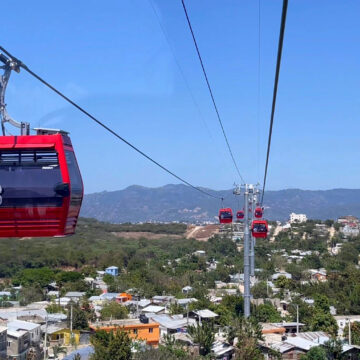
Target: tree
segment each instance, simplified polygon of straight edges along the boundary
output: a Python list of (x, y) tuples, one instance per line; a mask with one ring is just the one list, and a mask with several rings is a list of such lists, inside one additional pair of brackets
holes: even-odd
[(73, 313), (72, 319), (72, 323), (73, 329), (81, 330), (89, 328), (88, 327), (88, 323), (86, 313), (82, 310), (78, 304), (72, 304), (68, 306), (68, 325), (70, 328), (71, 312), (71, 307), (72, 305), (72, 315)]
[(265, 281), (261, 281), (254, 285), (251, 290), (252, 292), (253, 298), (257, 299), (262, 298), (267, 298), (268, 296), (268, 292), (271, 292), (271, 289), (268, 289), (267, 285)]
[(255, 315), (256, 319), (260, 322), (280, 322), (282, 319), (280, 315), (273, 305), (269, 303), (258, 305), (255, 310)]
[(52, 303), (46, 307), (47, 314), (48, 313), (52, 314), (55, 313), (61, 313), (63, 312), (63, 308), (58, 304), (54, 302), (50, 302)]
[(44, 299), (44, 295), (41, 288), (37, 285), (32, 285), (34, 286), (28, 286), (24, 287), (20, 290), (19, 295), (20, 305), (22, 305), (23, 306), (33, 302), (41, 301)]
[(188, 326), (188, 332), (192, 339), (194, 343), (199, 345), (199, 349), (200, 355), (206, 355), (210, 353), (212, 344), (213, 344), (215, 337), (213, 324), (204, 321), (202, 325), (192, 326)]
[(292, 283), (290, 279), (287, 279), (283, 274), (276, 279), (275, 284), (276, 286), (282, 289), (289, 288), (291, 284)]
[(334, 336), (336, 336), (338, 327), (336, 321), (333, 316), (329, 313), (319, 312), (315, 311), (315, 313), (311, 321), (310, 327), (312, 331), (323, 331), (328, 333)]
[[(360, 345), (360, 322), (352, 322), (350, 326), (351, 326), (351, 343), (354, 345)], [(347, 340), (349, 340), (349, 330), (347, 325), (344, 330), (344, 335)]]
[(47, 267), (32, 269), (26, 269), (22, 271), (14, 277), (12, 281), (15, 286), (21, 285), (24, 286), (35, 285), (39, 285), (40, 287), (44, 287), (53, 281), (55, 277), (55, 275), (53, 271)]
[(61, 283), (71, 282), (75, 282), (79, 280), (83, 277), (81, 273), (73, 271), (60, 271), (56, 276), (56, 281), (63, 282)]
[[(255, 318), (245, 319), (246, 318), (241, 318), (236, 320), (230, 328), (230, 336), (233, 336), (238, 338), (238, 341), (236, 351), (236, 360), (246, 360), (250, 359), (255, 360), (262, 360), (263, 356), (258, 346), (258, 340), (262, 339), (261, 327), (260, 327)], [(231, 335), (232, 331), (233, 335)]]
[(334, 338), (324, 343), (324, 347), (326, 352), (327, 359), (330, 360), (340, 360), (344, 359), (342, 352), (343, 349), (341, 340)]
[(316, 346), (316, 347), (311, 348), (305, 356), (304, 354), (301, 358), (301, 360), (325, 360), (326, 358), (326, 352), (324, 348), (320, 346)]
[(128, 312), (126, 308), (122, 305), (114, 301), (111, 301), (106, 304), (103, 307), (100, 312), (102, 321), (103, 320), (116, 319), (123, 319), (127, 318)]
[(94, 348), (94, 354), (91, 355), (90, 360), (130, 360), (132, 356), (131, 353), (131, 340), (126, 332), (117, 329), (116, 331), (111, 332), (107, 332), (103, 330), (97, 331), (92, 337), (91, 335), (90, 341)]
[(310, 321), (310, 327), (312, 331), (324, 331), (336, 337), (338, 328), (337, 323), (333, 316), (330, 313), (329, 306), (329, 302), (328, 298), (324, 295), (317, 295), (315, 298), (315, 302), (314, 313)]

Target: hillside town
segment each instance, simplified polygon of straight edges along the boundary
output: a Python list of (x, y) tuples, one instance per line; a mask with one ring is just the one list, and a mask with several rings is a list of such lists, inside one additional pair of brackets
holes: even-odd
[[(360, 315), (359, 298), (354, 293), (352, 303), (343, 304), (342, 300), (328, 295), (328, 283), (333, 288), (342, 278), (342, 273), (347, 273), (346, 287), (352, 287), (351, 276), (358, 276), (360, 269), (358, 255), (360, 220), (352, 216), (341, 217), (336, 222), (308, 220), (305, 214), (291, 214), (286, 223), (272, 222), (269, 239), (256, 249), (260, 258), (251, 278), (252, 303), (252, 315), (257, 322), (246, 322), (238, 329), (231, 321), (243, 312), (244, 274), (236, 270), (242, 268), (230, 262), (226, 251), (221, 250), (221, 243), (236, 247), (238, 253), (231, 256), (241, 259), (242, 245), (241, 235), (233, 236), (233, 232), (239, 232), (238, 226), (218, 226), (207, 240), (194, 240), (199, 246), (211, 243), (215, 239), (220, 250), (217, 256), (205, 247), (178, 257), (164, 259), (161, 266), (164, 273), (175, 273), (186, 264), (193, 263), (188, 268), (188, 283), (171, 293), (166, 288), (148, 291), (135, 282), (128, 288), (123, 280), (131, 272), (140, 269), (115, 265), (99, 268), (86, 265), (76, 269), (68, 269), (56, 274), (46, 267), (21, 271), (12, 278), (2, 278), (0, 296), (0, 359), (89, 359), (95, 350), (96, 342), (91, 340), (94, 334), (103, 331), (110, 333), (119, 329), (127, 334), (132, 343), (131, 350), (134, 357), (151, 349), (178, 348), (194, 358), (206, 355), (213, 359), (238, 359), (238, 353), (252, 351), (259, 351), (256, 358), (275, 359), (307, 359), (306, 355), (319, 348), (324, 350), (338, 346), (345, 359), (358, 359), (360, 355)], [(239, 336), (249, 336), (254, 340), (252, 345), (244, 345)], [(199, 335), (199, 329), (207, 333), (207, 337)], [(32, 301), (38, 297), (37, 291), (43, 295), (38, 301)], [(345, 262), (337, 269), (333, 265)], [(359, 291), (359, 284), (352, 291)], [(205, 283), (197, 283), (201, 278)]]

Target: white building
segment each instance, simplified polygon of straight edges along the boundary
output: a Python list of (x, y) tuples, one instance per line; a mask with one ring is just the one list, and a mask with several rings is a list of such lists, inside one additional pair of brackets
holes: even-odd
[(338, 337), (339, 335), (342, 339), (344, 337), (344, 333), (345, 329), (349, 324), (349, 320), (350, 322), (351, 323), (356, 322), (360, 322), (360, 315), (336, 315), (334, 317), (337, 323), (338, 327)]
[(301, 214), (291, 213), (290, 216), (290, 223), (302, 223), (307, 221), (307, 216), (305, 214)]

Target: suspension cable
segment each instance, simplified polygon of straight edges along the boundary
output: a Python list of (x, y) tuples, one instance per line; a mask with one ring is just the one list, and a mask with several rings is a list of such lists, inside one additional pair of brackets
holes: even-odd
[(235, 159), (231, 148), (224, 128), (219, 112), (218, 108), (216, 104), (212, 89), (210, 85), (209, 81), (203, 62), (199, 49), (191, 23), (188, 14), (184, 0), (181, 0), (184, 11), (187, 21), (192, 37), (196, 50), (200, 63), (207, 85), (212, 101), (219, 122), (221, 127), (222, 131), (224, 137), (231, 157), (237, 172), (242, 182), (245, 183)]
[(283, 3), (281, 21), (279, 38), (278, 47), (277, 58), (275, 78), (274, 82), (273, 95), (271, 114), (270, 125), (269, 130), (267, 150), (266, 161), (262, 191), (261, 204), (262, 206), (264, 197), (266, 184), (268, 167), (270, 151), (273, 125), (276, 102), (278, 85), (282, 53), (284, 35), (286, 22), (287, 8), (288, 4), (288, 0), (283, 0)]
[(65, 100), (75, 107), (99, 125), (130, 147), (144, 157), (159, 167), (166, 172), (182, 182), (183, 183), (200, 192), (203, 194), (216, 199), (221, 199), (223, 198), (214, 195), (200, 188), (193, 185), (165, 167), (138, 148), (125, 139), (109, 127), (88, 112), (79, 105), (69, 98), (27, 67), (24, 63), (10, 54), (7, 50), (0, 46), (0, 50), (10, 57), (14, 61), (22, 68), (46, 86), (52, 90)]
[[(184, 71), (176, 54), (174, 47), (171, 42), (168, 34), (163, 23), (162, 22), (157, 10), (156, 9), (153, 0), (148, 0), (149, 3), (156, 18), (160, 28), (171, 52), (179, 71), (179, 73), (182, 77), (185, 85), (191, 98), (205, 129), (209, 136), (215, 148), (218, 147), (203, 114), (187, 79)], [(221, 147), (218, 151), (224, 152), (224, 149)], [(226, 161), (226, 166), (228, 167), (230, 166)]]

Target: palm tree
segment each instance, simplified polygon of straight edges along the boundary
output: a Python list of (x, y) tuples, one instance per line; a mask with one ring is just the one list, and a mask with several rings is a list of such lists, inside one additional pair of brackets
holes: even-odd
[(65, 354), (67, 353), (67, 349), (66, 348), (59, 345), (55, 345), (53, 348), (54, 357), (57, 359), (59, 354), (61, 353)]
[(212, 324), (207, 322), (200, 325), (200, 324), (193, 326), (188, 326), (188, 332), (194, 343), (199, 345), (199, 349), (200, 355), (206, 355), (210, 353), (211, 352), (211, 348), (215, 338), (214, 332), (214, 328)]

